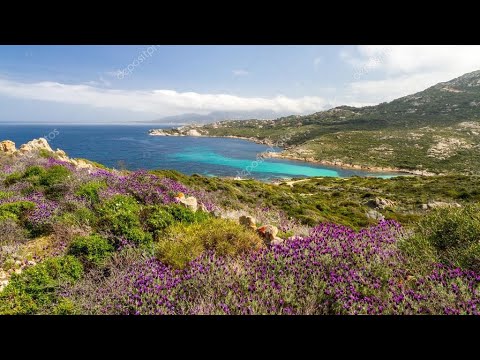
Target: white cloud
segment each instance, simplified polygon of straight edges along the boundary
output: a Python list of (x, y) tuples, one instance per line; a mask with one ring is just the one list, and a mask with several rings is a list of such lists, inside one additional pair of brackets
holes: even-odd
[(91, 81), (86, 82), (87, 85), (93, 86), (97, 86), (109, 87), (112, 85), (111, 82), (105, 79), (101, 76), (100, 76), (98, 80), (98, 81), (93, 80)]
[(247, 70), (243, 69), (236, 69), (232, 71), (233, 75), (236, 77), (240, 77), (249, 75), (249, 72)]
[(352, 82), (347, 86), (346, 91), (348, 95), (352, 95), (359, 102), (377, 102), (387, 101), (423, 90), (428, 87), (440, 82), (447, 81), (466, 73), (480, 69), (480, 46), (446, 45), (429, 45), (425, 46), (415, 45), (384, 45), (380, 46), (362, 45), (349, 50), (344, 49), (339, 53), (340, 59), (352, 66)]
[(202, 94), (194, 92), (177, 92), (173, 90), (121, 90), (101, 88), (88, 85), (74, 85), (51, 82), (24, 83), (10, 80), (0, 79), (0, 94), (18, 98), (82, 105), (120, 110), (129, 110), (164, 116), (193, 112), (200, 113), (207, 113), (213, 111), (244, 111), (267, 110), (283, 113), (309, 113), (319, 111), (325, 108), (327, 101), (322, 97), (307, 96), (299, 98), (291, 98), (281, 95), (272, 98), (254, 97), (245, 97), (223, 94)]

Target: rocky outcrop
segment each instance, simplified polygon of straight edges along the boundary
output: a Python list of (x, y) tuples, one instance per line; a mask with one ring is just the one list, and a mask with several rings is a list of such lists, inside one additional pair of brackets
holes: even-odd
[(5, 140), (5, 141), (0, 142), (0, 151), (8, 154), (12, 154), (16, 152), (15, 142), (9, 140)]
[(239, 220), (240, 224), (244, 225), (247, 228), (255, 231), (256, 229), (257, 231), (256, 220), (251, 216), (240, 216)]
[(276, 239), (278, 232), (278, 228), (272, 225), (266, 225), (259, 227), (257, 230), (258, 234), (262, 237), (267, 245), (269, 245), (272, 241)]
[(22, 145), (19, 149), (19, 152), (23, 154), (29, 153), (42, 150), (46, 150), (50, 152), (54, 152), (53, 151), (45, 138), (38, 138), (40, 139), (35, 139), (27, 143)]
[(58, 149), (55, 151), (51, 148), (48, 142), (45, 138), (40, 138), (38, 139), (34, 139), (25, 144), (21, 145), (18, 151), (15, 147), (15, 143), (9, 140), (7, 140), (0, 142), (0, 152), (2, 152), (16, 156), (24, 156), (29, 157), (36, 156), (41, 151), (46, 151), (50, 153), (54, 157), (59, 160), (71, 163), (73, 165), (78, 168), (83, 169), (93, 169), (96, 167), (88, 161), (81, 159), (75, 159), (69, 158), (65, 151)]
[(181, 204), (195, 212), (197, 211), (198, 207), (198, 202), (196, 198), (192, 196), (184, 197), (186, 196), (182, 193), (179, 193), (175, 199)]
[(379, 220), (383, 220), (385, 219), (383, 215), (379, 212), (375, 210), (369, 210), (366, 214), (367, 218), (379, 221)]
[(368, 206), (374, 208), (380, 209), (391, 208), (395, 206), (395, 202), (394, 201), (382, 198), (376, 197), (376, 198), (368, 200), (366, 204)]
[(423, 210), (426, 210), (440, 208), (458, 208), (462, 207), (460, 204), (455, 202), (451, 203), (444, 202), (440, 201), (431, 201), (426, 204), (422, 204), (421, 206)]

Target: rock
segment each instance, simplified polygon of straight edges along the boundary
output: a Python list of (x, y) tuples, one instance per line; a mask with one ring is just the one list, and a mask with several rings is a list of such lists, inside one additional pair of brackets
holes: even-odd
[(0, 281), (1, 281), (8, 278), (8, 274), (3, 270), (0, 270)]
[(30, 261), (27, 261), (27, 265), (30, 266), (35, 266), (36, 264), (36, 262), (32, 260), (28, 260)]
[(373, 208), (385, 209), (386, 208), (395, 206), (395, 202), (394, 201), (382, 198), (376, 197), (375, 199), (371, 199), (367, 202), (367, 206), (369, 206)]
[(17, 266), (21, 266), (22, 264), (23, 263), (19, 260), (17, 260), (13, 263)]
[(192, 196), (188, 196), (188, 197), (179, 198), (179, 197), (176, 198), (181, 204), (195, 212), (197, 211), (198, 207), (198, 203), (196, 198)]
[(180, 191), (177, 195), (177, 198), (185, 198), (185, 195), (181, 192)]
[(40, 139), (35, 139), (27, 143), (22, 145), (19, 149), (20, 153), (24, 154), (33, 152), (35, 151), (46, 150), (50, 152), (54, 152), (53, 151), (45, 138), (38, 138)]
[(270, 245), (279, 245), (284, 243), (285, 241), (284, 239), (277, 237), (275, 237), (270, 243)]
[(56, 149), (55, 153), (59, 159), (65, 161), (69, 161), (69, 159), (66, 153), (62, 150), (57, 148), (57, 151)]
[(16, 274), (21, 274), (22, 273), (22, 269), (18, 268), (20, 269), (15, 269), (14, 272)]
[(12, 154), (17, 151), (16, 150), (15, 143), (9, 140), (5, 140), (5, 141), (0, 142), (0, 151), (1, 151), (8, 154)]
[(427, 204), (421, 204), (423, 209), (425, 205), (427, 206), (427, 209), (444, 208), (449, 208), (453, 207), (458, 208), (462, 207), (461, 205), (455, 202), (451, 203), (444, 202), (438, 201), (429, 201)]
[(428, 210), (428, 205), (426, 204), (422, 204), (421, 207), (423, 210)]
[(201, 134), (195, 129), (190, 129), (192, 130), (188, 130), (186, 133), (187, 136), (201, 136)]
[(94, 167), (93, 165), (84, 160), (80, 159), (70, 159), (69, 162), (79, 169), (93, 169)]
[(263, 226), (258, 228), (257, 231), (259, 235), (263, 237), (266, 243), (268, 244), (275, 239), (277, 234), (278, 234), (278, 228), (272, 225), (265, 225)]
[(375, 220), (384, 220), (384, 216), (382, 214), (375, 210), (369, 210), (366, 214), (367, 218)]
[(245, 227), (249, 229), (255, 230), (257, 229), (256, 224), (256, 220), (254, 217), (250, 216), (240, 216), (239, 220), (240, 224), (244, 225)]

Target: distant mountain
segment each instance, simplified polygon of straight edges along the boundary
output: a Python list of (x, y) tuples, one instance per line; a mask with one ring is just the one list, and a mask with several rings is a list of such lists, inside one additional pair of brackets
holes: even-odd
[(276, 144), (287, 149), (281, 156), (299, 159), (367, 168), (377, 167), (414, 170), (419, 172), (454, 173), (480, 174), (480, 71), (475, 71), (446, 82), (439, 83), (423, 91), (378, 105), (359, 108), (348, 106), (341, 106), (325, 111), (303, 116), (293, 115), (272, 120), (221, 121), (195, 128), (200, 134), (218, 136), (240, 136)]
[(165, 117), (151, 121), (151, 123), (158, 124), (177, 124), (181, 125), (186, 124), (205, 124), (218, 121), (229, 120), (264, 119), (274, 119), (279, 117), (289, 115), (266, 110), (265, 111), (225, 112), (216, 111), (205, 115), (194, 113), (190, 113), (172, 116)]

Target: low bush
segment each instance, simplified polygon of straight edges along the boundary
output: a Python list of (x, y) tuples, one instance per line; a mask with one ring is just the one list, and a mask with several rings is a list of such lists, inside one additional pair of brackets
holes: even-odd
[(106, 183), (102, 181), (92, 181), (82, 185), (76, 192), (75, 194), (84, 198), (91, 202), (89, 203), (95, 204), (99, 202), (99, 190), (103, 189), (107, 187)]
[(405, 251), (419, 263), (429, 260), (432, 262), (438, 259), (442, 263), (471, 270), (480, 270), (480, 206), (472, 205), (461, 208), (447, 208), (435, 210), (427, 216), (418, 224), (414, 235), (407, 239), (401, 242), (400, 246)]
[(0, 310), (0, 314), (30, 314), (55, 304), (57, 297), (57, 291), (62, 284), (71, 284), (81, 278), (83, 274), (83, 267), (80, 261), (73, 256), (67, 256), (51, 258), (37, 265), (27, 269), (20, 274), (14, 274), (6, 288), (0, 294)]
[(7, 203), (0, 205), (0, 221), (7, 219), (16, 220), (22, 217), (26, 212), (35, 208), (35, 203), (28, 201), (16, 201), (18, 202)]
[(161, 261), (178, 268), (184, 268), (188, 262), (198, 257), (204, 250), (213, 250), (220, 255), (237, 255), (249, 250), (262, 248), (263, 243), (256, 233), (249, 231), (239, 224), (231, 220), (216, 218), (210, 218), (209, 220), (199, 223), (185, 224), (177, 223), (168, 228), (165, 238), (160, 241), (156, 244), (156, 255)]
[(92, 235), (90, 236), (82, 236), (75, 238), (72, 242), (69, 247), (68, 253), (77, 257), (87, 264), (100, 265), (114, 250), (113, 245), (106, 239), (98, 235)]
[(152, 239), (152, 235), (149, 233), (143, 230), (142, 224), (140, 220), (140, 214), (142, 210), (142, 206), (131, 196), (117, 195), (98, 206), (99, 219), (98, 217), (98, 226), (105, 231), (109, 231), (115, 235), (124, 237), (128, 240), (132, 241), (137, 244), (148, 244)]

